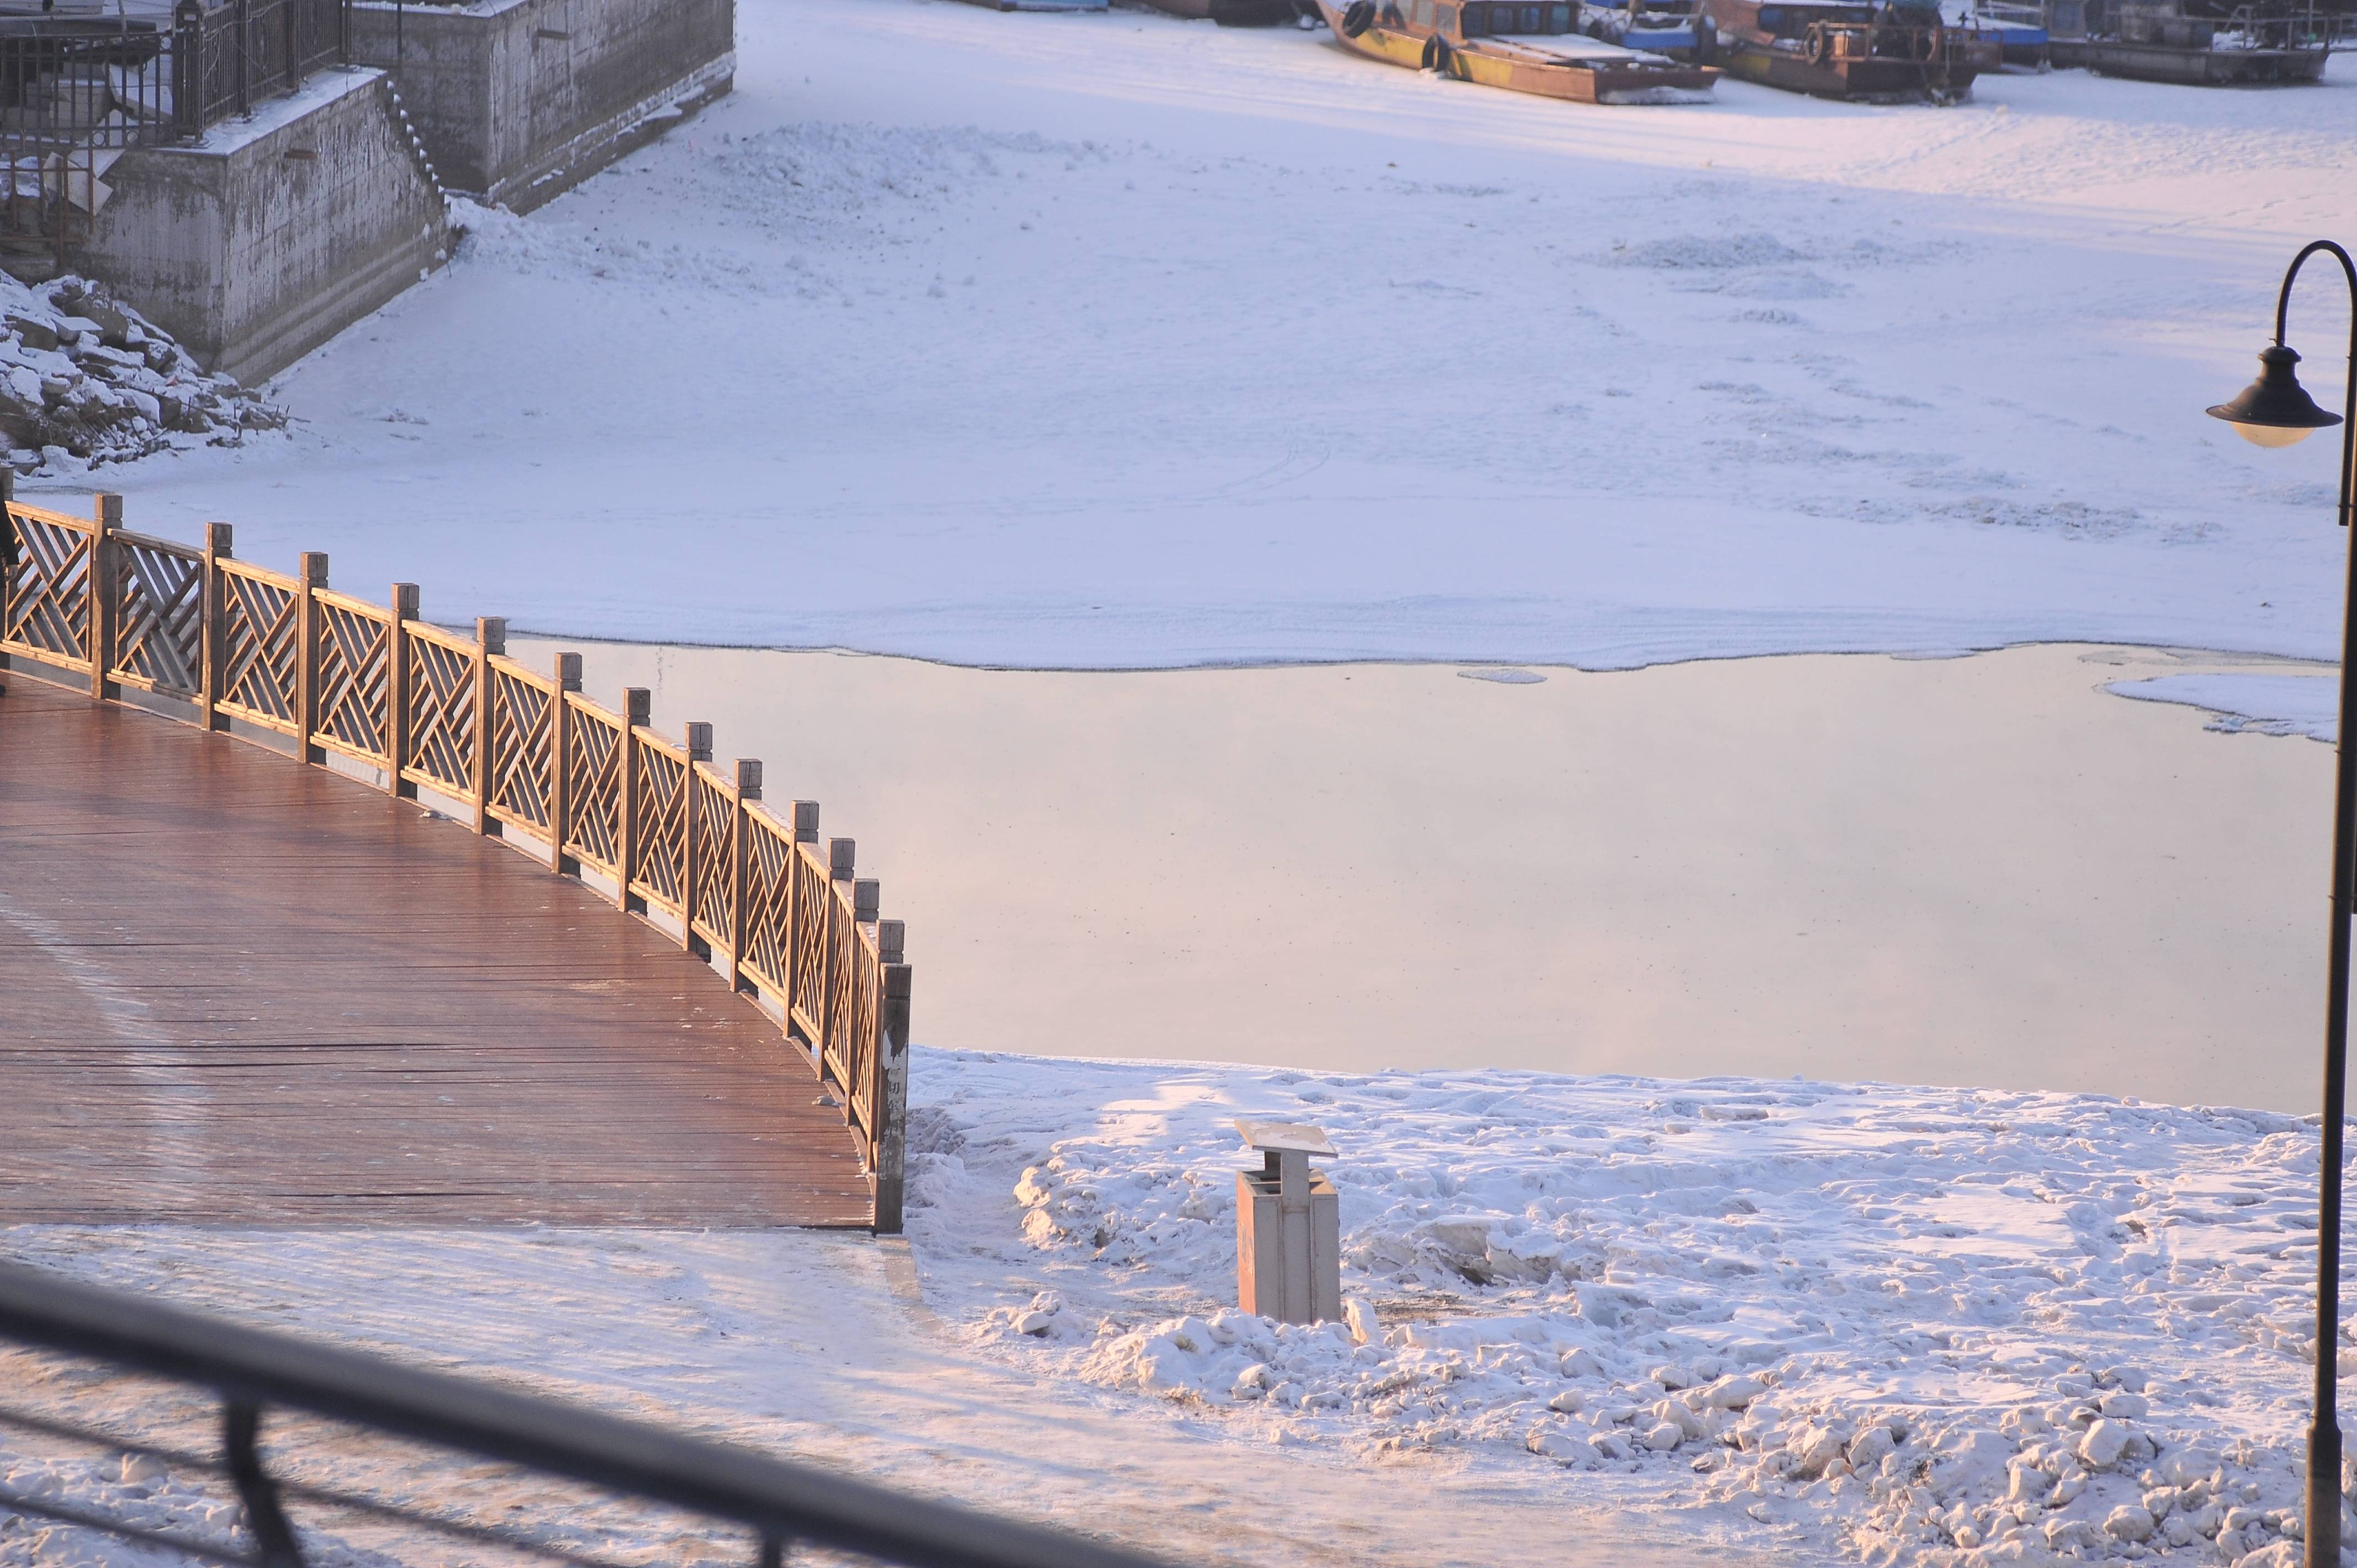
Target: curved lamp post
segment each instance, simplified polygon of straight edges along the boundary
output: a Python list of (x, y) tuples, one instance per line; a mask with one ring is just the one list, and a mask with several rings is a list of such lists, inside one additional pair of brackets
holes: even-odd
[[(2336, 797), (2323, 1100), (2313, 1412), (2309, 1445), (2305, 1531), (2307, 1568), (2340, 1568), (2341, 1437), (2337, 1420), (2338, 1302), (2352, 920), (2357, 910), (2352, 859), (2357, 849), (2357, 545), (2352, 545), (2345, 610), (2336, 767)], [(2337, 517), (2344, 528), (2352, 522), (2352, 491), (2357, 491), (2357, 263), (2338, 244), (2316, 241), (2295, 257), (2281, 286), (2275, 343), (2262, 352), (2260, 378), (2232, 401), (2206, 412), (2232, 424), (2245, 439), (2266, 448), (2289, 446), (2319, 429), (2341, 424), (2343, 433)], [(2351, 285), (2352, 317), (2346, 414), (2338, 416), (2319, 407), (2298, 383), (2293, 369), (2301, 358), (2284, 343), (2289, 292), (2302, 264), (2320, 252), (2338, 259)]]

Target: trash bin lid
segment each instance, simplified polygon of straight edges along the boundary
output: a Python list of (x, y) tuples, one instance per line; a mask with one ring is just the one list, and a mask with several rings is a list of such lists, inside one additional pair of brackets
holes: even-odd
[(1315, 1125), (1252, 1121), (1237, 1118), (1233, 1123), (1247, 1144), (1258, 1150), (1308, 1154), (1331, 1157), (1338, 1155), (1324, 1130)]

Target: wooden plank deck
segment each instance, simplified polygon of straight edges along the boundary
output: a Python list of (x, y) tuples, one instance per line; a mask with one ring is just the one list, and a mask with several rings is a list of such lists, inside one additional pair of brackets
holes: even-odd
[(873, 1212), (853, 1136), (773, 1023), (661, 933), (511, 850), (331, 772), (29, 679), (20, 666), (0, 697), (0, 1222), (460, 1223), (503, 1221), (649, 1226), (866, 1226)]

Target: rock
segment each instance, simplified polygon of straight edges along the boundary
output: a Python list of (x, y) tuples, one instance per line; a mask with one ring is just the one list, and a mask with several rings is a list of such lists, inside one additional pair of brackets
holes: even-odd
[(1722, 1378), (1708, 1387), (1705, 1393), (1706, 1403), (1714, 1408), (1736, 1410), (1744, 1409), (1767, 1391), (1768, 1386), (1763, 1380), (1754, 1376), (1738, 1374)]
[(1586, 1407), (1586, 1397), (1577, 1390), (1566, 1390), (1554, 1394), (1547, 1402), (1547, 1408), (1559, 1413), (1578, 1413)]
[(2156, 1522), (2152, 1514), (2143, 1508), (2133, 1505), (2123, 1505), (2113, 1509), (2104, 1522), (2104, 1532), (2116, 1540), (2141, 1543), (2150, 1539), (2156, 1528)]
[(2078, 1445), (2078, 1456), (2091, 1470), (2107, 1470), (2119, 1460), (2128, 1445), (2129, 1430), (2116, 1422), (2099, 1418), (2091, 1424)]
[(1645, 1446), (1652, 1451), (1665, 1453), (1674, 1451), (1684, 1438), (1684, 1434), (1674, 1422), (1663, 1421), (1651, 1428), (1642, 1438)]
[(1352, 1297), (1345, 1305), (1344, 1315), (1352, 1340), (1358, 1344), (1381, 1343), (1381, 1331), (1374, 1309), (1364, 1298)]
[(59, 340), (58, 333), (47, 324), (35, 318), (11, 313), (5, 318), (8, 329), (27, 348), (46, 351), (58, 349)]
[(1651, 1379), (1661, 1385), (1664, 1390), (1674, 1391), (1693, 1387), (1702, 1380), (1690, 1367), (1680, 1363), (1670, 1363), (1652, 1369), (1648, 1374)]
[(1814, 1479), (1843, 1454), (1846, 1434), (1841, 1428), (1807, 1424), (1796, 1430), (1787, 1440), (1786, 1448), (1794, 1459), (1791, 1474), (1801, 1480)]
[(1025, 1312), (1014, 1319), (1013, 1326), (1017, 1332), (1028, 1336), (1043, 1337), (1051, 1332), (1055, 1322), (1052, 1315), (1034, 1310)]
[(159, 1484), (168, 1479), (167, 1467), (162, 1460), (152, 1455), (125, 1454), (120, 1463), (119, 1479), (125, 1484), (140, 1483)]
[(1526, 1446), (1533, 1453), (1566, 1465), (1584, 1464), (1598, 1457), (1596, 1448), (1583, 1438), (1564, 1432), (1534, 1430), (1527, 1438)]
[(1564, 1355), (1559, 1363), (1560, 1375), (1569, 1378), (1598, 1377), (1602, 1375), (1603, 1366), (1591, 1352), (1583, 1348), (1575, 1349)]
[(2073, 1519), (2054, 1519), (2047, 1521), (2043, 1529), (2043, 1536), (2050, 1551), (2061, 1552), (2078, 1547), (2099, 1549), (2104, 1544), (2104, 1535), (2092, 1521)]
[(2149, 1412), (2149, 1402), (2143, 1394), (2124, 1391), (2115, 1391), (2103, 1396), (2098, 1405), (2104, 1417), (2117, 1419), (2136, 1419), (2146, 1417)]
[(2180, 1513), (2170, 1516), (2161, 1527), (2161, 1534), (2169, 1545), (2177, 1547), (2189, 1546), (2202, 1538), (2194, 1528), (2190, 1516)]
[(2158, 1520), (2167, 1519), (2177, 1506), (2181, 1494), (2175, 1488), (2164, 1487), (2146, 1491), (2142, 1498), (2142, 1505)]
[(1853, 1469), (1862, 1473), (1878, 1466), (1885, 1457), (1898, 1446), (1888, 1427), (1878, 1424), (1867, 1428), (1851, 1443), (1846, 1451), (1846, 1456)]
[(1683, 1438), (1693, 1439), (1705, 1435), (1705, 1424), (1699, 1414), (1679, 1402), (1665, 1399), (1650, 1407), (1648, 1412), (1659, 1421), (1676, 1426)]

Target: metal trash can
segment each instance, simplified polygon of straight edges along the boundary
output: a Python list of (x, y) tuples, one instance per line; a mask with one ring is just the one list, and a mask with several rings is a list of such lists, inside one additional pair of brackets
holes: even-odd
[(1241, 1310), (1284, 1322), (1303, 1324), (1340, 1319), (1338, 1197), (1325, 1174), (1309, 1168), (1310, 1156), (1333, 1157), (1338, 1155), (1322, 1129), (1311, 1125), (1237, 1121), (1234, 1124), (1248, 1144), (1264, 1155), (1263, 1169), (1237, 1173), (1238, 1289)]

